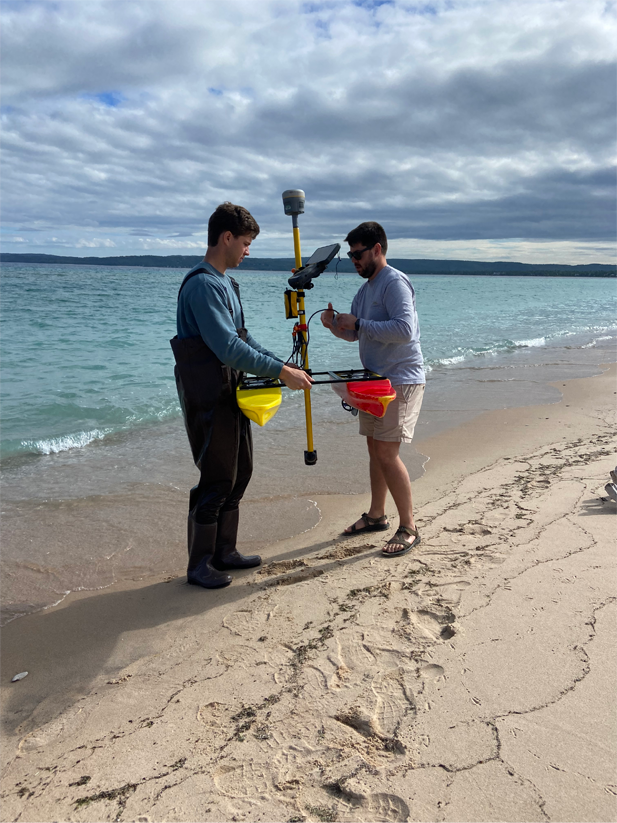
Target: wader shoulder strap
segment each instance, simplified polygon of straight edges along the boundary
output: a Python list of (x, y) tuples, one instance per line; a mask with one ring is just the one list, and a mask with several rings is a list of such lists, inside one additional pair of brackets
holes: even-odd
[(180, 287), (178, 294), (178, 300), (183, 289), (190, 279), (198, 274), (203, 273), (209, 273), (205, 267), (201, 267), (188, 273), (185, 277)]
[(231, 283), (238, 300), (240, 306), (241, 316), (241, 326), (243, 330), (245, 327), (245, 322), (242, 304), (240, 296), (240, 287), (237, 281), (233, 277), (229, 276)]
[[(201, 267), (190, 272), (184, 279), (178, 293), (178, 301), (182, 290), (191, 278), (201, 273), (212, 274), (205, 267)], [(239, 290), (239, 286), (233, 278), (230, 278), (232, 285), (240, 303), (242, 324), (244, 327), (244, 319), (242, 307), (240, 300)], [(228, 309), (233, 319), (233, 308), (226, 290), (224, 289)]]

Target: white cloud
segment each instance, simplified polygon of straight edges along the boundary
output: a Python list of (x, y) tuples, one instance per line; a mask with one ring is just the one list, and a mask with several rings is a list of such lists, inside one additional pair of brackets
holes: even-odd
[(75, 243), (75, 247), (79, 249), (82, 248), (115, 248), (116, 244), (112, 240), (108, 239), (92, 238), (94, 239), (84, 239), (82, 238)]
[[(615, 12), (601, 0), (438, 0), (430, 4), (402, 0), (377, 6), (335, 0), (311, 5), (294, 0), (219, 0), (103, 2), (11, 3), (3, 14), (4, 225), (13, 231), (40, 229), (30, 246), (52, 245), (51, 233), (77, 248), (85, 227), (111, 237), (118, 249), (200, 249), (207, 217), (226, 198), (250, 207), (263, 228), (255, 254), (288, 255), (288, 219), (283, 216), (280, 193), (291, 185), (305, 188), (308, 200), (302, 227), (306, 244), (342, 236), (362, 219), (380, 219), (393, 242), (429, 244), (441, 258), (450, 242), (490, 249), (501, 239), (512, 245), (514, 255), (554, 244), (555, 253), (581, 257), (583, 248), (604, 249), (614, 235)], [(176, 234), (200, 234), (200, 240), (168, 239)]]
[(195, 250), (202, 250), (205, 252), (206, 240), (198, 241), (179, 240), (166, 238), (141, 238), (135, 242), (138, 247), (149, 250), (172, 250), (175, 252), (186, 250), (187, 253), (191, 253)]

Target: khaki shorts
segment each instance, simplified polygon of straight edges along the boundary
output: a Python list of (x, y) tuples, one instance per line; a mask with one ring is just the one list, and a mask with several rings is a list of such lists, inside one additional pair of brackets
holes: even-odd
[(412, 442), (415, 426), (420, 412), (425, 388), (425, 384), (408, 384), (393, 386), (396, 391), (396, 398), (389, 403), (384, 418), (377, 418), (365, 412), (359, 411), (359, 433), (364, 436), (371, 437), (376, 440), (408, 443)]

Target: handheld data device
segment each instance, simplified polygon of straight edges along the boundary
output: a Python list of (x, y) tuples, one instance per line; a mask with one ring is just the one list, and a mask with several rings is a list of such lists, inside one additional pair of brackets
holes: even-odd
[(294, 289), (303, 289), (307, 290), (313, 288), (312, 280), (321, 274), (332, 260), (340, 251), (340, 244), (337, 243), (318, 248), (309, 259), (305, 265), (297, 270), (288, 281), (289, 285)]

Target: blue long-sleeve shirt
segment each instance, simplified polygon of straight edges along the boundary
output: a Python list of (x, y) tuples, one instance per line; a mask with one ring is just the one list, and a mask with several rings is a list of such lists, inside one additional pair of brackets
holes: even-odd
[(359, 354), (363, 366), (389, 379), (393, 385), (426, 383), (420, 344), (420, 329), (416, 310), (414, 289), (406, 275), (387, 264), (373, 279), (363, 284), (352, 301), (351, 313), (360, 320), (359, 332), (336, 330), (336, 316), (334, 323), (335, 334), (350, 341), (359, 340)]
[(177, 308), (177, 333), (179, 339), (201, 336), (205, 343), (224, 364), (238, 370), (260, 376), (279, 377), (283, 362), (271, 352), (260, 345), (249, 333), (245, 343), (238, 335), (237, 330), (242, 327), (242, 314), (240, 304), (229, 277), (219, 272), (209, 263), (201, 262), (193, 268), (204, 267), (208, 273), (200, 273), (191, 278), (182, 289)]

